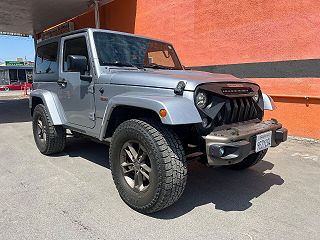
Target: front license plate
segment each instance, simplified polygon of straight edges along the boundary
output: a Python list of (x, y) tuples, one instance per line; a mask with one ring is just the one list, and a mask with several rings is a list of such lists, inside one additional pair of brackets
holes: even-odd
[(258, 134), (256, 137), (256, 143), (255, 152), (258, 152), (268, 148), (271, 147), (272, 135), (272, 131), (268, 131), (270, 132), (261, 133), (263, 134)]

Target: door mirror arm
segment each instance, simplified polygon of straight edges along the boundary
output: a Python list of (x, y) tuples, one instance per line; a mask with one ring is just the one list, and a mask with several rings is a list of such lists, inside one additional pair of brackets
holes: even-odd
[(92, 81), (92, 75), (80, 75), (80, 79), (83, 81), (90, 82)]

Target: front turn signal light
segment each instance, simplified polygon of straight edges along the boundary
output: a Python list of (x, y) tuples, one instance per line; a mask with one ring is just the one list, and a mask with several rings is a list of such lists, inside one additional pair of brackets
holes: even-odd
[(164, 118), (165, 117), (167, 116), (167, 111), (165, 109), (161, 109), (159, 112), (160, 117)]

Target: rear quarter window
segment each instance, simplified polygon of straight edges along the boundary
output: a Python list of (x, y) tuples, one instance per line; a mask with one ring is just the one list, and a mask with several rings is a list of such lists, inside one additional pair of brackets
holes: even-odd
[(48, 74), (57, 73), (58, 71), (58, 65), (57, 56), (58, 48), (58, 44), (57, 42), (53, 42), (39, 47), (37, 49), (36, 58), (36, 62), (35, 73), (38, 74)]

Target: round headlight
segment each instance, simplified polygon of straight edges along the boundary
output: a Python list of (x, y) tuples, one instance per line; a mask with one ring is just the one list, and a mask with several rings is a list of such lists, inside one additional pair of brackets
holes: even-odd
[(207, 105), (208, 100), (207, 95), (203, 92), (199, 92), (196, 97), (196, 103), (197, 107), (201, 108), (202, 109), (206, 107)]

